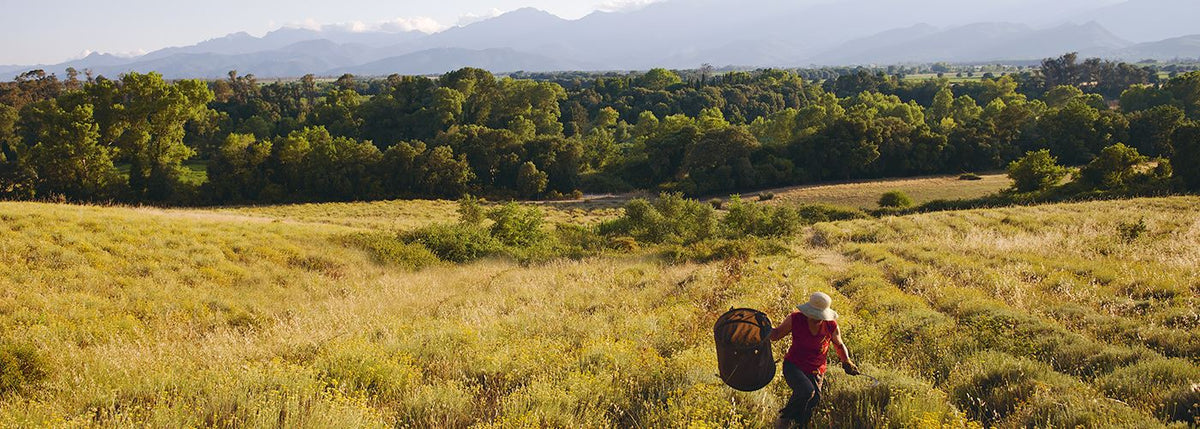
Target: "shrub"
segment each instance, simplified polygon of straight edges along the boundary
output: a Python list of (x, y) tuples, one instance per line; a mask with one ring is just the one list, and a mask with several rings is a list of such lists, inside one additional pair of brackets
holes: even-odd
[(799, 214), (796, 210), (789, 207), (783, 207), (763, 206), (743, 201), (738, 195), (732, 195), (727, 206), (727, 213), (720, 222), (725, 235), (732, 238), (744, 236), (775, 237), (789, 236), (798, 232), (801, 224), (801, 219)]
[(878, 206), (886, 208), (906, 208), (913, 205), (913, 201), (906, 193), (896, 190), (884, 193), (878, 201)]
[(466, 195), (458, 201), (458, 206), (457, 211), (461, 223), (475, 225), (481, 224), (485, 217), (485, 212), (479, 199), (470, 195)]
[(20, 392), (44, 380), (48, 374), (46, 364), (33, 346), (14, 344), (5, 342), (0, 344), (0, 395), (12, 392)]
[(1138, 174), (1136, 167), (1149, 160), (1134, 148), (1119, 143), (1102, 149), (1100, 154), (1080, 171), (1081, 177), (1084, 181), (1095, 189), (1110, 190), (1123, 189)]
[(508, 246), (532, 246), (546, 239), (546, 232), (543, 228), (544, 222), (544, 214), (536, 207), (527, 207), (511, 202), (503, 206), (488, 212), (488, 217), (495, 222), (490, 229), (491, 236)]
[(1135, 241), (1148, 231), (1148, 227), (1143, 216), (1136, 222), (1128, 222), (1122, 221), (1118, 223), (1117, 227), (1120, 238), (1126, 243), (1130, 243)]
[(604, 222), (600, 226), (600, 233), (607, 236), (630, 236), (641, 242), (659, 244), (663, 243), (690, 244), (713, 237), (717, 231), (717, 221), (714, 210), (711, 206), (692, 199), (684, 199), (681, 194), (664, 194), (652, 203), (644, 199), (635, 199), (626, 204), (623, 215), (616, 219)]
[(402, 234), (400, 239), (405, 243), (422, 245), (442, 260), (457, 263), (468, 262), (495, 254), (502, 250), (501, 244), (489, 234), (487, 230), (479, 226), (462, 224), (435, 224), (413, 231)]
[(412, 243), (407, 243), (390, 234), (363, 233), (345, 236), (345, 243), (368, 252), (377, 263), (394, 265), (416, 270), (435, 264), (439, 261), (437, 256), (423, 245)]
[(758, 196), (758, 200), (761, 201), (769, 201), (775, 199), (776, 195), (776, 194), (769, 192), (763, 192), (765, 193), (760, 193)]
[(979, 181), (984, 179), (980, 175), (973, 173), (966, 173), (959, 176), (959, 180), (968, 181)]
[(948, 382), (950, 396), (957, 406), (966, 412), (972, 418), (990, 426), (1013, 413), (1018, 407), (1030, 400), (1040, 387), (1047, 384), (1052, 385), (1069, 383), (1068, 378), (1060, 374), (1055, 374), (1046, 367), (1031, 361), (996, 352), (986, 352), (968, 359), (963, 366), (956, 369)]
[(812, 224), (826, 222), (833, 222), (846, 220), (865, 219), (869, 217), (866, 213), (858, 209), (841, 207), (822, 204), (809, 204), (800, 206), (796, 210), (803, 224)]
[(1011, 163), (1008, 168), (1008, 175), (1014, 182), (1013, 189), (1019, 192), (1032, 192), (1048, 189), (1058, 184), (1068, 173), (1068, 169), (1057, 164), (1057, 160), (1047, 148), (1037, 151), (1029, 152), (1022, 158)]
[(945, 394), (923, 381), (896, 372), (866, 367), (867, 371), (880, 379), (877, 384), (831, 372), (823, 395), (821, 407), (814, 417), (816, 427), (876, 428), (921, 427), (966, 427), (965, 417), (950, 404)]
[[(1152, 359), (1119, 369), (1098, 380), (1098, 384), (1105, 392), (1114, 397), (1127, 398), (1132, 402), (1173, 414), (1181, 413), (1175, 407), (1180, 400), (1186, 400), (1187, 396), (1183, 391), (1191, 389), (1194, 383), (1200, 383), (1200, 369), (1186, 359)], [(1193, 408), (1191, 418), (1196, 416)], [(1165, 419), (1167, 415), (1159, 415)]]

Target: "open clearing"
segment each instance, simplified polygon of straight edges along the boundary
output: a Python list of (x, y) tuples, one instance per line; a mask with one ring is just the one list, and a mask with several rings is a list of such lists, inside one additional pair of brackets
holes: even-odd
[[(441, 200), (398, 200), (373, 202), (276, 205), (210, 209), (202, 212), (258, 217), (270, 220), (334, 225), (373, 230), (400, 231), (456, 219), (456, 202)], [(878, 199), (885, 191), (898, 190), (906, 192), (917, 204), (937, 199), (964, 199), (981, 197), (1011, 186), (1011, 180), (1002, 174), (987, 174), (977, 181), (959, 180), (958, 176), (939, 176), (866, 182), (824, 184), (780, 189), (750, 194), (751, 196), (769, 192), (777, 195), (771, 204), (810, 204), (817, 203), (865, 209), (877, 208)], [(552, 223), (588, 224), (618, 216), (623, 205), (632, 198), (647, 196), (643, 193), (589, 197), (582, 200), (541, 202), (536, 204), (542, 208)]]
[(1011, 186), (1012, 182), (1005, 174), (980, 174), (981, 180), (960, 180), (958, 175), (872, 181), (832, 184), (822, 184), (778, 189), (767, 192), (774, 193), (779, 203), (796, 204), (810, 204), (817, 203), (866, 209), (878, 208), (878, 200), (883, 193), (895, 190), (904, 191), (918, 204), (934, 200), (973, 199), (995, 193)]
[[(780, 378), (759, 393), (735, 393), (717, 380), (711, 323), (729, 307), (758, 307), (777, 319), (815, 290), (833, 294), (851, 352), (880, 385), (832, 372), (817, 427), (921, 427), (1036, 426), (1185, 427), (1195, 417), (1200, 375), (1200, 197), (1178, 197), (940, 213), (818, 224), (794, 239), (789, 254), (700, 264), (669, 264), (646, 252), (525, 266), (504, 260), (437, 266), (417, 272), (379, 264), (344, 241), (346, 234), (367, 229), (396, 230), (454, 217), (452, 203), (418, 202), (249, 208), (223, 211), (156, 210), (0, 202), (0, 392), (0, 426), (315, 427), (761, 427), (769, 425), (789, 390)], [(600, 215), (570, 206), (551, 212), (554, 222), (587, 221)]]

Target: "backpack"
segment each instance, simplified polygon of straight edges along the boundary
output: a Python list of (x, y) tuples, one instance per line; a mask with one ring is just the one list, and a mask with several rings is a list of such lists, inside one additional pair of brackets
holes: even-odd
[(759, 390), (765, 387), (774, 379), (776, 367), (772, 354), (771, 343), (768, 337), (773, 328), (767, 314), (751, 309), (731, 309), (719, 318), (714, 327), (714, 334), (720, 378), (729, 386), (739, 391), (750, 392)]

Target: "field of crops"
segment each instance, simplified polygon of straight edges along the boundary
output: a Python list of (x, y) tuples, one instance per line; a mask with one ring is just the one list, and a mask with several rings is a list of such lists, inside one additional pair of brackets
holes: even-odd
[[(669, 263), (650, 249), (529, 265), (494, 258), (467, 264), (439, 264), (417, 271), (380, 262), (346, 238), (361, 232), (404, 230), (453, 216), (453, 203), (403, 202), (200, 210), (166, 210), (0, 202), (0, 426), (299, 427), (768, 427), (789, 391), (781, 378), (761, 392), (736, 394), (717, 379), (711, 327), (717, 316), (732, 306), (760, 308), (777, 320), (814, 290), (833, 294), (852, 355), (880, 384), (832, 372), (816, 427), (1189, 427), (1200, 403), (1200, 197), (1178, 197), (940, 213), (817, 224), (787, 241), (789, 250), (783, 254), (701, 263)], [(551, 223), (587, 223), (620, 211), (607, 205), (546, 206)]]

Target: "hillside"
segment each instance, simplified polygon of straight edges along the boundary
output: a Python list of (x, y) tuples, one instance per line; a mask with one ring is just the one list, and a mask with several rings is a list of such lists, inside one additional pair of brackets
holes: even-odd
[(281, 28), (258, 37), (242, 31), (184, 46), (163, 48), (138, 57), (122, 58), (101, 54), (50, 65), (0, 65), (0, 73), (11, 75), (38, 68), (61, 74), (70, 67), (112, 77), (130, 71), (163, 73), (167, 78), (221, 78), (231, 69), (265, 78), (292, 78), (308, 74), (333, 77), (347, 72), (363, 75), (441, 74), (467, 65), (496, 71), (643, 70), (658, 67), (689, 69), (705, 64), (745, 68), (953, 62), (1031, 61), (1072, 52), (1111, 59), (1125, 60), (1194, 58), (1195, 46), (1173, 40), (1196, 32), (1191, 18), (1196, 15), (1197, 3), (1189, 0), (1066, 0), (1048, 4), (1031, 0), (973, 3), (968, 9), (948, 0), (901, 2), (870, 0), (741, 1), (723, 0), (666, 0), (617, 11), (597, 11), (574, 20), (529, 7), (512, 10), (494, 17), (428, 34), (386, 27), (350, 30), (334, 25), (315, 28)]
[[(818, 426), (849, 427), (932, 424), (960, 427), (967, 424), (1153, 427), (1184, 418), (1196, 402), (1188, 387), (1199, 381), (1200, 334), (1195, 311), (1200, 277), (1200, 198), (1178, 197), (944, 213), (818, 224), (791, 240), (787, 254), (701, 263), (665, 263), (648, 251), (527, 265), (501, 260), (435, 265), (416, 272), (379, 262), (346, 238), (377, 227), (357, 220), (372, 211), (392, 213), (399, 230), (429, 222), (413, 216), (452, 218), (453, 205), (425, 202), (280, 208), (279, 213), (310, 213), (310, 218), (269, 217), (270, 207), (232, 211), (84, 207), (35, 203), (0, 203), (0, 388), (0, 426), (73, 426), (500, 427), (540, 425), (760, 427), (770, 423), (787, 390), (781, 378), (760, 393), (734, 393), (716, 380), (710, 324), (732, 305), (761, 308), (777, 319), (815, 289), (832, 293), (852, 352), (880, 385), (832, 372)], [(573, 207), (549, 207), (552, 222), (571, 222)], [(1135, 235), (1123, 233), (1133, 219), (1144, 219), (1144, 229)]]

